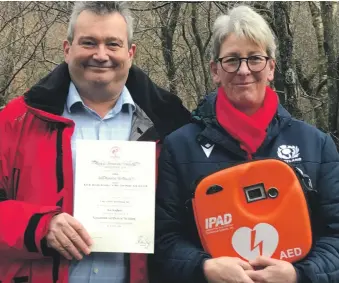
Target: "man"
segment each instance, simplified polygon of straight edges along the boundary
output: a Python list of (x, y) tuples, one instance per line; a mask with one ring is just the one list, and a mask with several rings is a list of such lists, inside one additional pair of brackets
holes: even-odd
[(131, 64), (137, 47), (132, 42), (133, 29), (131, 16), (124, 4), (116, 2), (75, 2), (69, 25), (68, 36), (64, 44), (65, 61), (24, 95), (10, 102), (0, 114), (0, 283), (15, 282), (47, 283), (54, 282), (100, 283), (147, 282), (145, 255), (109, 253), (90, 253), (91, 240), (85, 228), (73, 217), (73, 186), (76, 148), (75, 141), (79, 139), (94, 139), (160, 141), (169, 133), (188, 122), (190, 114), (183, 106), (179, 98), (158, 87), (140, 70)]

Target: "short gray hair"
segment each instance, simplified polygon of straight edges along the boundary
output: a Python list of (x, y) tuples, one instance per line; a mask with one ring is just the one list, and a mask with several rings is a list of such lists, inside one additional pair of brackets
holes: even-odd
[(118, 13), (125, 19), (127, 25), (128, 39), (128, 43), (129, 47), (132, 43), (133, 37), (133, 18), (129, 9), (126, 2), (107, 1), (75, 1), (69, 23), (68, 27), (67, 36), (67, 40), (72, 43), (74, 36), (74, 29), (77, 19), (81, 12), (88, 11), (94, 13), (98, 15), (105, 15), (109, 14)]
[(276, 46), (274, 36), (269, 26), (262, 16), (249, 7), (244, 5), (235, 7), (229, 11), (228, 15), (222, 15), (217, 18), (213, 26), (212, 43), (212, 51), (211, 49), (212, 60), (216, 61), (219, 55), (221, 46), (225, 39), (232, 33), (240, 37), (244, 37), (252, 41), (265, 48), (267, 53), (271, 58), (275, 59)]

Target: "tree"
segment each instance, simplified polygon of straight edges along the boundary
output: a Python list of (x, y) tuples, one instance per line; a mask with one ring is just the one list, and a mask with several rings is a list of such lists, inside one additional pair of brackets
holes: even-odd
[(277, 34), (279, 45), (279, 53), (281, 69), (281, 73), (283, 77), (285, 86), (285, 105), (287, 109), (291, 114), (297, 118), (302, 118), (302, 114), (298, 106), (297, 78), (295, 62), (293, 56), (293, 46), (294, 48), (293, 36), (291, 26), (290, 12), (292, 5), (290, 2), (280, 2), (280, 1), (273, 4), (276, 29), (280, 31)]
[[(160, 32), (158, 35), (161, 41), (162, 48), (162, 52), (166, 68), (166, 72), (169, 82), (169, 89), (172, 93), (177, 94), (176, 71), (176, 67), (174, 62), (173, 39), (176, 29), (179, 17), (180, 10), (181, 4), (177, 2), (170, 2), (169, 4), (159, 9), (155, 10), (157, 14), (160, 21)], [(157, 3), (153, 1), (153, 5), (157, 5)]]
[(327, 75), (328, 97), (328, 120), (329, 130), (332, 134), (334, 136), (338, 138), (339, 131), (338, 126), (338, 90), (336, 80), (337, 80), (336, 61), (336, 44), (334, 41), (335, 35), (334, 20), (334, 16), (337, 10), (337, 2), (321, 2), (321, 11), (324, 28), (324, 48), (327, 59)]
[(58, 4), (55, 2), (48, 5), (37, 2), (2, 2), (0, 5), (1, 9), (0, 20), (0, 31), (5, 36), (0, 39), (0, 60), (2, 68), (0, 70), (0, 106), (5, 104), (12, 95), (18, 92), (22, 93), (27, 87), (33, 77), (40, 75), (37, 71), (39, 66), (48, 62), (47, 58), (51, 53), (46, 50), (46, 44), (45, 40), (48, 33), (60, 18), (60, 12), (54, 9)]
[[(273, 87), (277, 90), (281, 102), (293, 116), (314, 124), (324, 131), (330, 131), (339, 143), (339, 62), (338, 49), (339, 35), (335, 32), (339, 27), (339, 16), (336, 2), (272, 2), (268, 1), (252, 2), (239, 1), (227, 2), (214, 1), (206, 2), (130, 2), (135, 22), (135, 41), (137, 45), (137, 55), (134, 62), (147, 72), (156, 83), (181, 97), (188, 108), (193, 110), (200, 99), (216, 88), (212, 82), (209, 68), (212, 26), (218, 15), (224, 14), (235, 5), (243, 4), (250, 5), (265, 18), (275, 35), (278, 48), (276, 60), (277, 65)], [(63, 55), (61, 42), (65, 38), (68, 21), (73, 2), (0, 2), (0, 99), (0, 106), (4, 104), (11, 98), (22, 93), (63, 60)]]

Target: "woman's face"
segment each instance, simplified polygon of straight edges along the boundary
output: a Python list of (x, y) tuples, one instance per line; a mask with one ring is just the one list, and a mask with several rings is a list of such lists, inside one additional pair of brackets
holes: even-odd
[[(239, 110), (249, 115), (254, 114), (261, 106), (265, 97), (265, 89), (269, 81), (272, 81), (274, 77), (274, 70), (275, 64), (274, 60), (269, 59), (264, 69), (259, 72), (253, 72), (248, 67), (245, 60), (241, 61), (241, 64), (237, 72), (232, 73), (226, 72), (222, 67), (220, 62), (211, 62), (211, 69), (214, 82), (224, 88), (228, 98), (233, 105)], [(256, 55), (267, 56), (267, 54), (264, 48), (245, 38), (238, 37), (231, 33), (225, 40), (221, 46), (219, 56), (219, 58), (230, 56), (223, 60), (224, 64), (232, 64), (233, 61), (240, 57), (247, 57)], [(262, 62), (256, 63), (254, 59), (253, 65), (258, 64), (265, 64)]]

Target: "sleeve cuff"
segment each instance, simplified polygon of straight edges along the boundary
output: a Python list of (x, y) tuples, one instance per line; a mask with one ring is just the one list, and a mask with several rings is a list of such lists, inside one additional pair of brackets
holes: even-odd
[(42, 239), (48, 234), (48, 227), (52, 217), (59, 213), (58, 208), (49, 212), (33, 214), (31, 218), (29, 219), (27, 227), (24, 234), (24, 243), (28, 251), (29, 252), (42, 253), (42, 249), (46, 249), (41, 246), (42, 242), (43, 244)]

